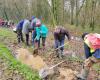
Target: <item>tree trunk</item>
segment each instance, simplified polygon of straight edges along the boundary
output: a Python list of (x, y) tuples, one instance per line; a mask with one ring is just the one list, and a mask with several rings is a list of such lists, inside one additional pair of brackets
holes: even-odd
[(76, 26), (78, 26), (78, 11), (79, 9), (78, 0), (76, 0)]
[(71, 8), (71, 25), (75, 24), (74, 23), (74, 18), (73, 20), (74, 12), (74, 0), (70, 0)]

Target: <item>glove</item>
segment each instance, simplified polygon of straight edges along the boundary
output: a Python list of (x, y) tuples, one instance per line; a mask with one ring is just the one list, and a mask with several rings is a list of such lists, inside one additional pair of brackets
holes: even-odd
[(92, 63), (90, 58), (86, 59), (84, 63), (86, 64), (83, 66), (90, 67), (91, 67)]

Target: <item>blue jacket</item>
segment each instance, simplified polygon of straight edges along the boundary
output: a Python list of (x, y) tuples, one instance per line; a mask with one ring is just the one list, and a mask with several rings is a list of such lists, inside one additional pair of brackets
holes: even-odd
[(16, 30), (22, 30), (23, 25), (24, 21), (25, 20), (21, 20), (18, 24), (16, 28)]
[(35, 29), (36, 33), (36, 35), (35, 39), (38, 40), (40, 39), (40, 27), (36, 27)]
[(41, 32), (40, 30), (41, 37), (47, 37), (48, 31), (48, 29), (43, 23), (40, 28)]
[(39, 40), (40, 38), (41, 37), (47, 37), (48, 32), (48, 28), (43, 24), (39, 27), (36, 27), (35, 31), (36, 29), (36, 38), (34, 39)]

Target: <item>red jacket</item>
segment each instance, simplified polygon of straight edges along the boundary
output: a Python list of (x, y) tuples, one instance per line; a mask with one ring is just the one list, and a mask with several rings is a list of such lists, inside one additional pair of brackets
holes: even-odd
[(96, 50), (96, 49), (100, 49), (100, 34), (94, 33), (93, 35), (92, 33), (87, 35), (86, 36), (85, 38), (89, 41), (90, 47)]

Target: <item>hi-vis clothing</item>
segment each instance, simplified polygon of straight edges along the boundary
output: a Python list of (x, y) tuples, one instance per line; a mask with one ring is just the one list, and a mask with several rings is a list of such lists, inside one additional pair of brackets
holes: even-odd
[(99, 37), (100, 33), (99, 35), (96, 33), (94, 34), (90, 34), (86, 35), (85, 39), (84, 37), (84, 42), (90, 49), (90, 54), (91, 54), (96, 58), (100, 58), (100, 37), (99, 39), (100, 35)]

